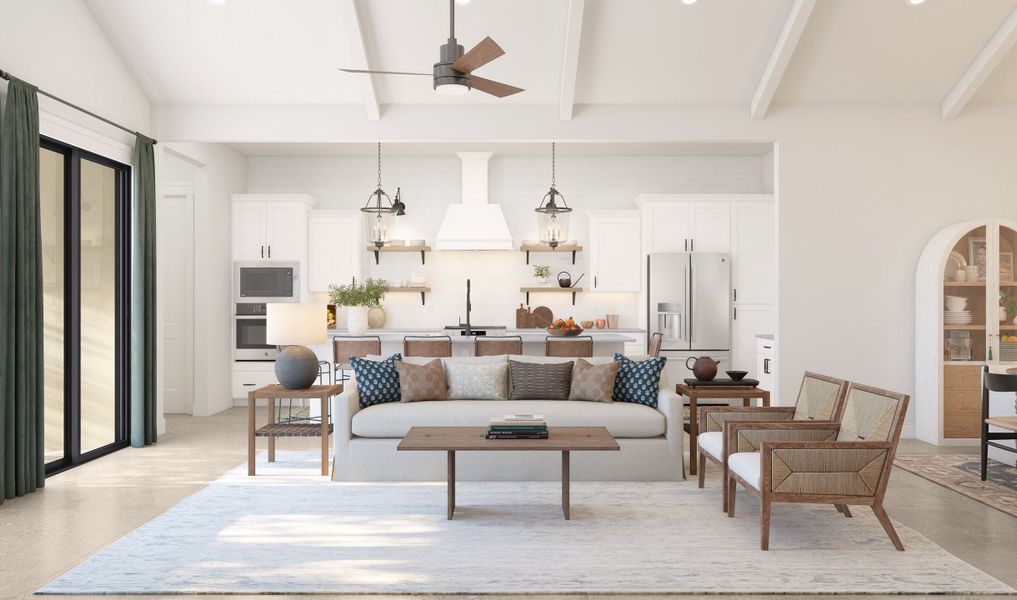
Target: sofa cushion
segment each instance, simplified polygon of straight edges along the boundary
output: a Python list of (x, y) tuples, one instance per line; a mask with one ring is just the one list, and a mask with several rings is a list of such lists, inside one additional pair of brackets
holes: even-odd
[(441, 361), (436, 358), (423, 365), (410, 364), (404, 361), (397, 361), (395, 365), (399, 378), (401, 402), (411, 402), (429, 400), (444, 400), (448, 397), (444, 370)]
[(360, 407), (365, 407), (381, 403), (399, 402), (400, 396), (399, 375), (395, 368), (395, 362), (401, 360), (402, 356), (398, 353), (380, 362), (351, 356), (350, 363), (354, 371), (360, 396)]
[(614, 361), (604, 364), (592, 364), (585, 359), (577, 359), (573, 368), (573, 374), (569, 396), (569, 400), (575, 400), (601, 402), (612, 402), (614, 387), (620, 364)]
[(651, 358), (643, 361), (634, 361), (620, 354), (615, 354), (614, 359), (621, 363), (615, 385), (613, 399), (618, 402), (631, 402), (656, 407), (660, 383), (661, 373), (666, 362), (666, 357)]
[(449, 360), (444, 363), (449, 399), (492, 400), (508, 400), (508, 362), (483, 362), (459, 360)]
[(513, 361), (509, 361), (509, 369), (511, 381), (511, 390), (510, 399), (517, 400), (543, 399), (548, 400), (569, 400), (570, 385), (573, 367), (572, 362), (542, 364)]
[(402, 438), (412, 426), (488, 426), (492, 417), (501, 417), (507, 414), (539, 414), (544, 416), (550, 426), (604, 426), (617, 438), (654, 438), (665, 434), (666, 418), (661, 412), (643, 405), (627, 403), (566, 402), (550, 400), (509, 400), (495, 401), (447, 400), (439, 401), (373, 405), (359, 411), (352, 417), (352, 432), (355, 436), (375, 438)]

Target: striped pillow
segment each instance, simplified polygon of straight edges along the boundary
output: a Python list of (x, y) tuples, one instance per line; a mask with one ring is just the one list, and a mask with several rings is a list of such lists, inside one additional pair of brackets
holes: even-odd
[(571, 361), (550, 364), (530, 363), (515, 361), (509, 361), (510, 366), (511, 390), (510, 400), (568, 400), (569, 396), (573, 365)]

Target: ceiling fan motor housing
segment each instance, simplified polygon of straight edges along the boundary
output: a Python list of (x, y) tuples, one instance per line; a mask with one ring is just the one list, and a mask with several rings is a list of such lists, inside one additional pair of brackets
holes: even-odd
[(459, 85), (472, 88), (469, 75), (457, 71), (452, 68), (452, 64), (464, 55), (464, 47), (458, 44), (455, 38), (449, 38), (448, 43), (441, 46), (440, 53), (440, 61), (433, 65), (433, 86), (436, 90), (439, 86), (446, 85)]

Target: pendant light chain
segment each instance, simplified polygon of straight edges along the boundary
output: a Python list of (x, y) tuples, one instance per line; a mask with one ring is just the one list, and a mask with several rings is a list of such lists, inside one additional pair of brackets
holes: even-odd
[(377, 186), (379, 189), (382, 187), (381, 182), (381, 144), (379, 141), (377, 144)]
[(552, 182), (551, 187), (554, 188), (556, 187), (556, 146), (555, 142), (552, 142)]

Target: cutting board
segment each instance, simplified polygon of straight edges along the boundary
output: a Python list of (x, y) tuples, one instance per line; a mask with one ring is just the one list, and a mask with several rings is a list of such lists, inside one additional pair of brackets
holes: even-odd
[(545, 329), (551, 325), (554, 319), (552, 310), (544, 306), (539, 306), (532, 311), (532, 327), (543, 329)]
[(533, 327), (532, 320), (532, 314), (529, 309), (522, 304), (520, 306), (516, 311), (516, 329), (524, 329)]

